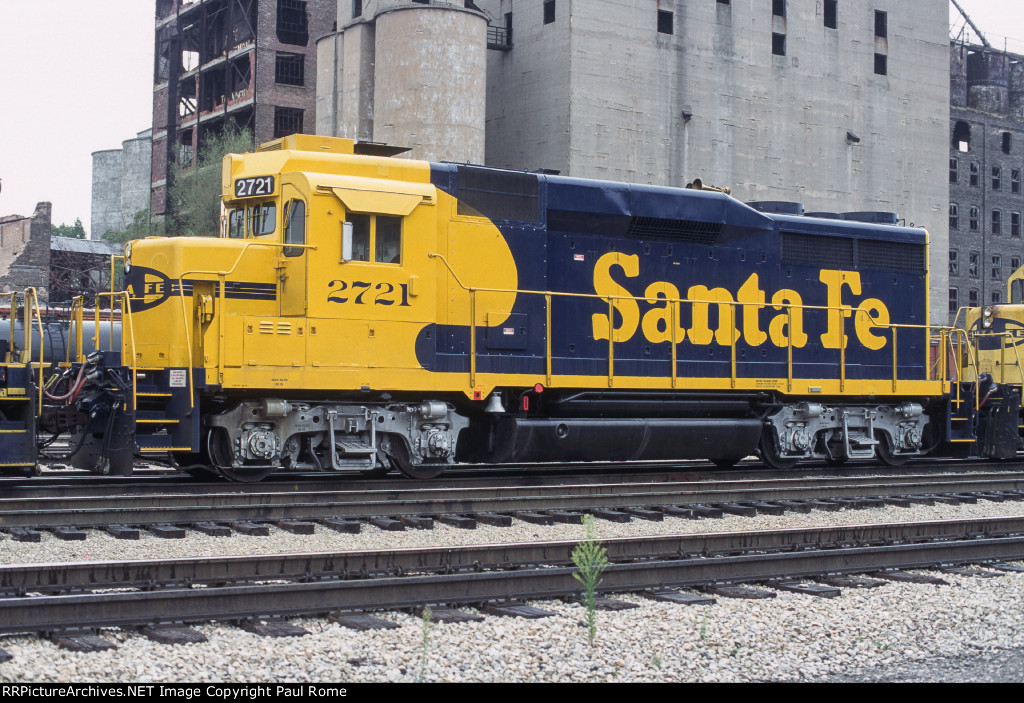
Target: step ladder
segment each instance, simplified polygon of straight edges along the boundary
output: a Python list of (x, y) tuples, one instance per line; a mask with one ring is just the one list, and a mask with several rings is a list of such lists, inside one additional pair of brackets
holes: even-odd
[(141, 454), (157, 454), (169, 452), (199, 453), (199, 415), (196, 397), (189, 398), (189, 384), (182, 381), (188, 370), (158, 367), (136, 367), (132, 409), (134, 416), (136, 449)]

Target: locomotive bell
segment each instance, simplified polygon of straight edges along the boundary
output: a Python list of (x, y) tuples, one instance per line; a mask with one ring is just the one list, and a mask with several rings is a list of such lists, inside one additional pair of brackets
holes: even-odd
[(500, 414), (506, 412), (501, 401), (500, 394), (495, 392), (490, 395), (488, 399), (484, 412), (495, 414)]

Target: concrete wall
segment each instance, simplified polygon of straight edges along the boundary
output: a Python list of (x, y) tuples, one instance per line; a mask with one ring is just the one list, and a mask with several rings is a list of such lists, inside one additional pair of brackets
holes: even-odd
[(92, 201), (89, 238), (99, 240), (107, 231), (123, 231), (132, 221), (136, 213), (150, 207), (151, 181), (153, 148), (150, 130), (144, 130), (136, 137), (122, 142), (122, 149), (93, 152)]
[[(821, 3), (789, 0), (785, 19), (772, 16), (772, 3), (735, 0), (730, 4), (676, 0), (557, 0), (555, 22), (543, 25), (542, 1), (481, 0), (478, 4), (497, 18), (513, 11), (513, 50), (489, 53), (487, 159), (489, 164), (517, 168), (555, 168), (572, 175), (680, 186), (698, 177), (706, 183), (730, 187), (740, 200), (789, 200), (803, 202), (808, 211), (884, 210), (897, 212), (908, 223), (926, 227), (931, 235), (932, 319), (945, 321), (947, 289), (948, 196), (946, 170), (949, 95), (948, 12), (944, 0), (909, 3), (892, 0), (844, 0), (839, 3), (838, 29), (824, 28)], [(657, 32), (657, 10), (673, 12), (673, 35)], [(888, 12), (888, 38), (874, 37), (875, 10)], [(786, 35), (786, 56), (772, 55), (772, 32)], [(875, 52), (887, 54), (887, 75), (874, 74)], [(848, 130), (861, 141), (847, 142)]]
[(348, 26), (342, 32), (334, 32), (320, 39), (317, 44), (317, 79), (316, 132), (321, 135), (341, 137), (364, 141), (374, 141), (374, 112), (375, 56), (376, 47), (375, 26), (372, 22), (362, 22)]
[[(149, 207), (152, 148), (151, 130), (144, 130), (135, 138), (124, 141), (122, 145), (123, 161), (120, 200), (120, 229), (124, 229), (130, 224), (136, 213)], [(90, 230), (90, 239), (100, 239), (105, 231)]]
[(487, 20), (480, 12), (464, 9), (463, 3), (428, 5), (397, 0), (367, 0), (360, 15), (353, 18), (351, 0), (338, 1), (338, 31), (321, 38), (317, 46), (317, 133), (410, 147), (409, 158), (482, 163), (485, 157), (486, 41)]
[(91, 197), (90, 236), (98, 238), (109, 230), (119, 230), (121, 226), (121, 204), (123, 161), (122, 149), (98, 151), (92, 154), (92, 184)]
[[(556, 7), (556, 22), (544, 25), (541, 2), (516, 3), (513, 15), (513, 48), (510, 52), (488, 52), (486, 164), (494, 166), (533, 169), (548, 168), (569, 176), (571, 118), (570, 109), (571, 99), (577, 88), (572, 85), (569, 4), (563, 0)], [(479, 3), (495, 17), (501, 17), (512, 8), (510, 0), (499, 3)], [(613, 145), (605, 144), (601, 151), (606, 153)], [(595, 125), (582, 124), (580, 128), (589, 129)]]
[(484, 156), (484, 140), (486, 81), (486, 20), (479, 14), (441, 6), (414, 6), (392, 9), (376, 16), (375, 25), (376, 66), (374, 92), (374, 141), (412, 147), (409, 157), (436, 161), (440, 160), (480, 162)]

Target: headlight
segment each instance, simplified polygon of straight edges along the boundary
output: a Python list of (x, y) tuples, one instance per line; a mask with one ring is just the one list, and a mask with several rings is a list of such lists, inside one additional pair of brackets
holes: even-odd
[(992, 327), (993, 323), (993, 314), (994, 312), (992, 306), (985, 306), (982, 311), (982, 326), (987, 329)]

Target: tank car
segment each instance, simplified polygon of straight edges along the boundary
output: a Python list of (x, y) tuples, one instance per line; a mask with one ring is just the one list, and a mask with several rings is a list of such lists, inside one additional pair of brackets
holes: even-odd
[(76, 408), (93, 423), (79, 428), (77, 465), (99, 471), (129, 472), (132, 454), (171, 454), (182, 467), (208, 467), (231, 480), (256, 481), (274, 471), (373, 472), (393, 468), (426, 479), (457, 463), (702, 458), (727, 466), (756, 451), (769, 466), (784, 467), (803, 459), (873, 459), (894, 465), (937, 448), (987, 452), (976, 436), (987, 410), (958, 398), (977, 395), (978, 380), (960, 381), (945, 362), (955, 335), (928, 322), (927, 232), (861, 216), (818, 217), (743, 204), (722, 192), (609, 182), (368, 155), (350, 140), (294, 135), (224, 159), (223, 175), (224, 226), (219, 238), (151, 238), (130, 243), (126, 250), (122, 343), (90, 357), (88, 392)]

